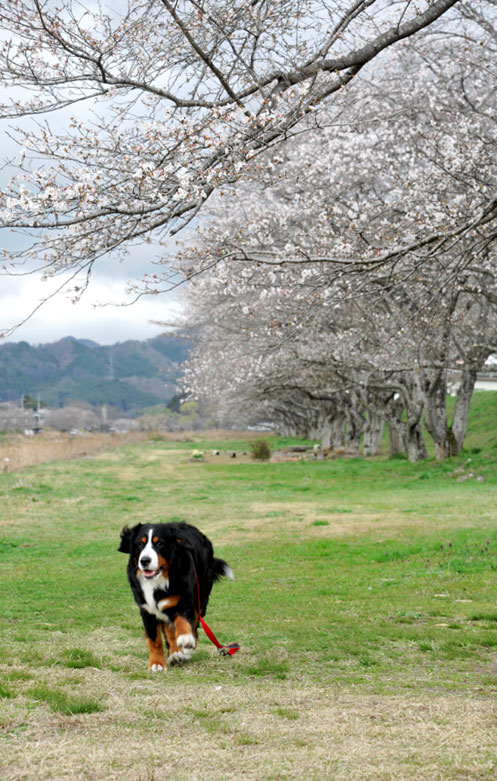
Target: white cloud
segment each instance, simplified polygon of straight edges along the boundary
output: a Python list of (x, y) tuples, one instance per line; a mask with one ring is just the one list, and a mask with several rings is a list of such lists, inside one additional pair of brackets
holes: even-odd
[[(168, 321), (181, 311), (180, 295), (167, 294), (155, 296), (144, 296), (131, 306), (97, 306), (103, 303), (130, 300), (125, 291), (128, 280), (138, 280), (146, 273), (160, 272), (162, 268), (152, 264), (153, 259), (167, 257), (167, 247), (155, 248), (148, 244), (136, 242), (129, 247), (129, 255), (121, 262), (111, 255), (97, 262), (88, 290), (78, 303), (73, 304), (67, 294), (60, 293), (46, 302), (24, 323), (32, 311), (62, 283), (61, 277), (43, 282), (40, 274), (29, 276), (10, 276), (0, 271), (0, 333), (22, 323), (17, 329), (0, 341), (26, 341), (32, 344), (46, 343), (68, 336), (91, 339), (101, 344), (110, 344), (128, 339), (148, 339), (161, 333), (166, 329), (152, 321)], [(18, 145), (5, 131), (12, 123), (7, 120), (0, 120), (0, 130), (3, 140), (2, 153), (3, 163), (0, 167), (0, 185), (4, 186), (12, 174), (17, 172), (12, 166), (6, 165), (7, 157), (15, 158), (19, 150)], [(0, 235), (3, 248), (14, 251), (20, 251), (31, 242), (21, 234), (4, 231)], [(63, 125), (63, 120), (73, 113), (68, 109), (51, 118), (56, 131)], [(35, 124), (36, 120), (25, 118), (15, 123), (26, 127)], [(78, 117), (88, 108), (81, 104), (78, 108)]]
[[(94, 276), (87, 291), (79, 302), (73, 304), (67, 294), (59, 293), (47, 301), (24, 323), (6, 337), (7, 341), (26, 341), (32, 344), (51, 342), (67, 336), (90, 339), (102, 344), (109, 344), (130, 339), (147, 339), (158, 335), (166, 329), (152, 321), (169, 321), (182, 312), (180, 299), (171, 295), (144, 296), (130, 306), (98, 305), (104, 302), (120, 302), (126, 300), (126, 281), (117, 274), (113, 280), (108, 273)], [(43, 282), (40, 275), (22, 277), (0, 276), (0, 330), (9, 329), (21, 322), (63, 281), (59, 278)]]

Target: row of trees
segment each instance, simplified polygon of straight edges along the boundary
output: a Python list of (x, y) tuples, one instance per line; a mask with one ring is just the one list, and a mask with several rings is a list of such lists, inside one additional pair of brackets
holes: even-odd
[(60, 408), (52, 408), (33, 400), (34, 406), (25, 402), (23, 407), (11, 402), (0, 403), (0, 432), (24, 432), (37, 433), (46, 429), (77, 433), (88, 432), (110, 432), (124, 433), (129, 431), (168, 432), (191, 431), (208, 427), (212, 422), (195, 401), (186, 402), (173, 409), (171, 403), (142, 410), (135, 418), (118, 416), (123, 412), (118, 408), (104, 406), (98, 409), (84, 402), (76, 402)]
[[(0, 77), (4, 88), (0, 102), (0, 118), (21, 120), (9, 131), (20, 147), (19, 171), (0, 193), (0, 227), (22, 231), (24, 239), (5, 252), (9, 273), (26, 273), (17, 265), (32, 261), (39, 263), (47, 275), (61, 274), (76, 300), (87, 286), (95, 263), (106, 257), (111, 263), (141, 242), (150, 241), (156, 248), (159, 263), (169, 251), (170, 235), (189, 223), (220, 188), (245, 181), (259, 155), (298, 131), (302, 121), (318, 107), (341, 100), (362, 70), (373, 67), (395, 45), (443, 19), (454, 25), (456, 0), (418, 0), (406, 3), (387, 0), (286, 0), (120, 0), (116, 3), (59, 0), (13, 0), (0, 6)], [(177, 277), (157, 269), (145, 281), (146, 292), (159, 292), (177, 285)]]
[[(202, 342), (190, 364), (189, 385), (192, 395), (213, 400), (223, 415), (275, 420), (286, 431), (321, 439), (326, 446), (358, 449), (362, 435), (366, 454), (377, 450), (385, 421), (389, 426), (392, 452), (405, 452), (412, 461), (426, 456), (421, 425), (423, 421), (440, 459), (459, 452), (464, 439), (469, 403), (478, 371), (497, 347), (497, 289), (495, 243), (497, 236), (496, 94), (497, 32), (494, 13), (481, 17), (473, 7), (465, 6), (457, 36), (441, 31), (401, 45), (379, 71), (360, 81), (330, 109), (319, 111), (282, 145), (256, 160), (251, 179), (228, 198), (218, 197), (194, 242), (183, 249), (178, 267), (187, 278), (200, 263), (207, 272), (192, 283), (188, 303), (190, 326), (200, 332)], [(453, 420), (447, 419), (447, 382), (457, 385)]]
[[(389, 422), (393, 448), (404, 449), (413, 460), (424, 455), (420, 424), (423, 418), (441, 458), (461, 447), (475, 373), (495, 346), (493, 327), (496, 302), (494, 250), (497, 222), (495, 131), (496, 0), (348, 0), (176, 0), (122, 0), (113, 6), (69, 0), (13, 0), (0, 8), (0, 72), (5, 89), (0, 118), (19, 118), (21, 126), (11, 132), (21, 146), (20, 171), (0, 193), (0, 226), (24, 232), (24, 243), (5, 253), (8, 273), (24, 273), (15, 264), (39, 260), (48, 275), (71, 272), (75, 298), (86, 288), (95, 262), (129, 252), (138, 240), (156, 244), (158, 264), (134, 292), (156, 293), (190, 281), (191, 326), (204, 342), (190, 369), (192, 393), (249, 415), (269, 416), (299, 433), (313, 432), (332, 445), (357, 443), (364, 426), (367, 452), (374, 451), (383, 421)], [(171, 269), (170, 236), (197, 218), (203, 228)], [(456, 367), (461, 372), (455, 417), (449, 426), (445, 407), (447, 372)]]

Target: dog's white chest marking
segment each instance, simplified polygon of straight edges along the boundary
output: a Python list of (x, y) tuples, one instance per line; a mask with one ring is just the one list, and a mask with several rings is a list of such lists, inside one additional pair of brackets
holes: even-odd
[[(153, 594), (158, 588), (166, 592), (169, 586), (169, 581), (161, 575), (151, 580), (149, 580), (139, 573), (138, 576), (145, 601), (142, 606), (147, 612), (157, 617), (161, 620), (167, 622), (170, 620), (160, 609)], [(159, 600), (160, 607), (167, 608), (167, 598), (163, 598)]]

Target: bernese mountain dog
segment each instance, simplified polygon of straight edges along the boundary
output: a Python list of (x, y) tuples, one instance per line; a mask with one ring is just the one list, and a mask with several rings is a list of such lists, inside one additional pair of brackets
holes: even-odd
[[(126, 526), (121, 530), (121, 543), (118, 550), (129, 555), (127, 574), (134, 598), (140, 610), (149, 649), (149, 669), (154, 672), (163, 670), (168, 666), (179, 665), (190, 658), (196, 646), (199, 614), (204, 617), (213, 583), (223, 576), (233, 579), (233, 572), (225, 561), (214, 557), (212, 544), (207, 537), (194, 526), (181, 522), (139, 524), (131, 528)], [(166, 658), (161, 634), (165, 636), (168, 654)]]

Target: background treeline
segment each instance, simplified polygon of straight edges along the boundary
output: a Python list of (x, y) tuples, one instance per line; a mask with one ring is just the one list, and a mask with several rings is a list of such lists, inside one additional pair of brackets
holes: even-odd
[[(186, 374), (191, 397), (215, 403), (221, 420), (241, 416), (276, 422), (279, 431), (320, 440), (328, 447), (371, 455), (379, 451), (384, 425), (389, 429), (392, 455), (403, 452), (412, 462), (426, 457), (428, 435), (439, 460), (458, 454), (464, 443), (470, 401), (478, 374), (497, 350), (497, 81), (497, 18), (495, 5), (487, 5), (483, 17), (474, 7), (455, 33), (445, 29), (403, 42), (373, 73), (358, 75), (349, 89), (330, 107), (315, 108), (283, 142), (254, 158), (250, 178), (211, 202), (210, 213), (178, 257), (178, 268), (190, 282), (187, 320), (200, 338)], [(448, 393), (455, 395), (455, 405), (447, 407)], [(203, 273), (190, 276), (202, 263)]]
[[(32, 346), (26, 342), (8, 343), (0, 346), (0, 402), (18, 402), (21, 407), (22, 397), (40, 398), (43, 405), (56, 408), (69, 406), (75, 402), (84, 402), (94, 407), (107, 405), (128, 413), (158, 404), (167, 404), (177, 392), (180, 366), (190, 351), (191, 341), (173, 336), (163, 335), (145, 341), (131, 340), (104, 347), (90, 340), (80, 340), (68, 337), (53, 343)], [(30, 406), (27, 398), (24, 403)]]

